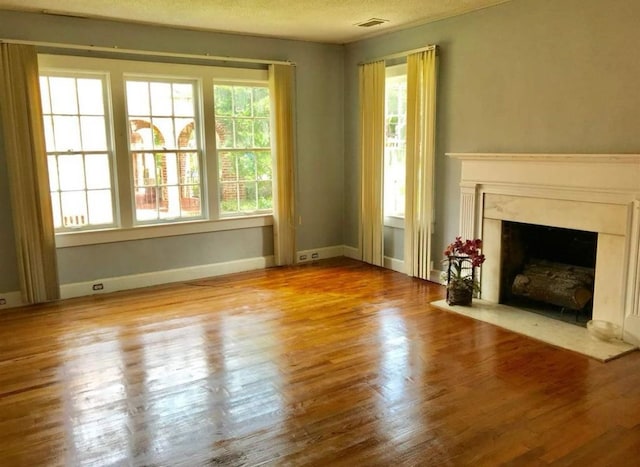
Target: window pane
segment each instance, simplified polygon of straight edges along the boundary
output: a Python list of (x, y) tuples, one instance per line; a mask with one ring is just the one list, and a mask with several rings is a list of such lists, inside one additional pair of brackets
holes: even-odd
[(43, 114), (51, 114), (51, 109), (49, 95), (49, 84), (48, 77), (42, 76), (39, 78), (40, 83), (42, 108)]
[(216, 85), (214, 88), (215, 114), (221, 116), (231, 116), (233, 112), (233, 108), (232, 87), (228, 86)]
[(133, 163), (134, 185), (137, 186), (156, 186), (156, 167), (154, 155), (149, 153), (133, 153)]
[(252, 120), (246, 119), (236, 119), (234, 128), (235, 132), (235, 141), (234, 148), (248, 148), (253, 147), (253, 127)]
[(75, 82), (75, 78), (59, 77), (50, 77), (49, 82), (51, 105), (51, 112), (57, 114), (78, 114), (78, 109)]
[(198, 146), (197, 133), (194, 120), (191, 118), (176, 118), (174, 123), (177, 137), (177, 148), (186, 148), (197, 149)]
[(245, 153), (237, 155), (237, 162), (238, 178), (241, 180), (256, 180), (256, 161), (255, 154), (251, 153)]
[(150, 115), (149, 98), (149, 91), (147, 82), (131, 81), (126, 81), (126, 88), (127, 109), (129, 116), (145, 116)]
[(158, 190), (154, 187), (143, 187), (135, 190), (136, 221), (145, 221), (156, 220), (158, 219), (157, 206), (157, 201), (158, 197), (157, 192)]
[(233, 213), (238, 212), (239, 208), (238, 201), (238, 185), (235, 183), (226, 183), (224, 182), (220, 184), (220, 195), (221, 205), (220, 207), (221, 213)]
[(58, 174), (57, 161), (55, 156), (49, 156), (47, 157), (50, 191), (59, 191)]
[(104, 117), (84, 116), (80, 117), (82, 138), (82, 149), (86, 151), (103, 151), (107, 150), (107, 141)]
[(78, 154), (73, 155), (63, 155), (58, 157), (58, 163), (60, 187), (61, 190), (81, 190), (85, 188), (84, 171), (82, 156)]
[(86, 200), (84, 191), (74, 191), (72, 192), (65, 192), (61, 193), (62, 217), (64, 227), (82, 227), (88, 223)]
[(173, 83), (174, 116), (186, 116), (193, 117), (195, 113), (194, 86), (192, 84), (184, 83)]
[(253, 90), (253, 102), (254, 110), (253, 115), (256, 117), (269, 117), (269, 111), (270, 107), (269, 94), (268, 88), (264, 87), (254, 87)]
[(251, 88), (245, 87), (233, 86), (234, 96), (234, 116), (246, 116), (248, 117), (252, 115), (252, 97)]
[(260, 119), (254, 121), (254, 141), (255, 147), (270, 147), (270, 127), (268, 119)]
[(257, 180), (272, 180), (272, 166), (271, 153), (266, 151), (256, 151), (257, 161)]
[(259, 181), (257, 185), (258, 187), (258, 209), (262, 210), (267, 209), (273, 209), (272, 196), (272, 181)]
[(240, 200), (239, 201), (241, 211), (255, 211), (257, 208), (257, 190), (256, 183), (252, 182), (246, 183), (241, 183), (239, 193)]
[(78, 151), (82, 149), (81, 145), (79, 119), (77, 116), (54, 116), (53, 120), (55, 143), (57, 151)]
[(178, 184), (178, 172), (177, 155), (174, 153), (156, 154), (156, 163), (158, 171), (157, 176), (161, 178), (160, 185), (174, 185)]
[(110, 171), (109, 162), (107, 154), (102, 154), (98, 155), (88, 155), (85, 159), (85, 167), (87, 188), (92, 189), (110, 188), (111, 184), (110, 177)]
[(54, 224), (54, 228), (58, 229), (62, 227), (62, 219), (61, 212), (60, 195), (56, 192), (52, 192), (51, 195), (52, 211)]
[(151, 111), (154, 116), (169, 116), (173, 114), (172, 95), (171, 83), (166, 83), (152, 82), (150, 85), (151, 107)]
[(77, 81), (79, 101), (79, 108), (80, 114), (91, 115), (104, 115), (104, 106), (103, 97), (102, 80), (98, 79), (78, 79)]
[(45, 135), (46, 151), (51, 152), (55, 151), (55, 139), (54, 134), (52, 117), (44, 115), (43, 118), (44, 131)]
[(101, 190), (97, 191), (87, 191), (89, 218), (89, 223), (94, 225), (103, 224), (113, 224), (113, 213), (111, 195), (110, 190)]
[(159, 211), (160, 219), (167, 219), (180, 217), (181, 213), (180, 202), (180, 194), (177, 186), (168, 186), (170, 187), (165, 187), (160, 190), (161, 196), (159, 205), (160, 207)]
[(219, 153), (219, 177), (221, 181), (234, 181), (238, 179), (235, 153), (225, 152)]
[(196, 153), (179, 153), (180, 163), (180, 183), (186, 185), (199, 184), (200, 180), (199, 161)]
[(234, 139), (233, 134), (233, 120), (229, 118), (216, 118), (216, 139), (218, 148), (229, 148), (233, 147), (233, 143)]
[(176, 141), (174, 131), (174, 123), (172, 118), (167, 118), (153, 117), (154, 135), (153, 141), (155, 149), (172, 149), (176, 148)]
[(130, 139), (131, 149), (153, 149), (155, 140), (162, 143), (162, 135), (157, 132), (152, 131), (151, 123), (147, 120), (138, 119), (130, 120)]

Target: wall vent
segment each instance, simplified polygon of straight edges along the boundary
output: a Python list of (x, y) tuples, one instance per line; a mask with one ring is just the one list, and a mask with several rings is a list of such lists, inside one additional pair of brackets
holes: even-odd
[(389, 22), (389, 20), (377, 18), (372, 18), (367, 20), (360, 23), (355, 24), (360, 27), (370, 27), (379, 25), (384, 23)]

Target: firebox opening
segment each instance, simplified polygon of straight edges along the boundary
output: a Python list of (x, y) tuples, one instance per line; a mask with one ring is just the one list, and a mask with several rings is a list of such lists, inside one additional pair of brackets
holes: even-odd
[(597, 233), (584, 231), (505, 221), (502, 224), (502, 247), (501, 260), (500, 303), (525, 309), (568, 322), (584, 326), (592, 318), (592, 302), (595, 271), (597, 242)]

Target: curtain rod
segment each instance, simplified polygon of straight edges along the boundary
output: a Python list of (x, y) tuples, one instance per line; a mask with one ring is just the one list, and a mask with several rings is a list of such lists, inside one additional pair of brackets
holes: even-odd
[(364, 61), (357, 64), (359, 65), (370, 64), (378, 61), (389, 60), (397, 58), (405, 57), (411, 54), (431, 50), (437, 50), (437, 45), (429, 45), (423, 47), (409, 50), (388, 55), (374, 59)]
[(48, 42), (24, 40), (8, 39), (0, 39), (0, 43), (5, 43), (26, 45), (77, 50), (105, 52), (110, 53), (127, 54), (148, 56), (195, 59), (202, 60), (236, 62), (240, 63), (271, 64), (290, 65), (295, 67), (295, 63), (288, 61), (269, 60), (224, 56), (218, 56), (206, 54), (193, 54), (166, 52), (119, 48), (118, 46), (108, 47), (88, 45), (82, 45)]

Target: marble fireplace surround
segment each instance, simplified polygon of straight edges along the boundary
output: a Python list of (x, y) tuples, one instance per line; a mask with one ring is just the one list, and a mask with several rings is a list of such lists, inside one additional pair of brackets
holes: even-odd
[(450, 153), (446, 155), (461, 161), (460, 204), (460, 234), (465, 238), (482, 238), (487, 259), (482, 268), (481, 297), (485, 302), (498, 303), (499, 299), (501, 237), (502, 220), (590, 231), (598, 233), (595, 283), (593, 303), (593, 318), (612, 322), (620, 325), (622, 340), (635, 345), (640, 344), (640, 154), (516, 154), (494, 153)]

